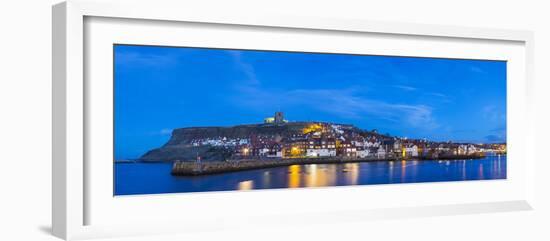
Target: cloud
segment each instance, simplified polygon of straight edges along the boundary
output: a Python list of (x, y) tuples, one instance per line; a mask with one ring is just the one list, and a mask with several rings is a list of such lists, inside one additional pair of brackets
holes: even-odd
[[(228, 51), (228, 53), (233, 59), (234, 65), (246, 76), (246, 81), (240, 83), (234, 87), (237, 91), (237, 95), (232, 97), (231, 101), (236, 102), (238, 106), (245, 106), (260, 111), (265, 110), (266, 104), (270, 106), (277, 106), (280, 108), (298, 108), (311, 109), (333, 115), (350, 119), (359, 119), (376, 118), (416, 128), (427, 129), (434, 129), (439, 127), (433, 116), (433, 111), (431, 107), (427, 105), (400, 103), (395, 103), (369, 98), (364, 96), (364, 89), (360, 88), (336, 89), (292, 89), (288, 90), (276, 89), (264, 89), (253, 65), (247, 62), (242, 52), (236, 51)], [(400, 89), (404, 91), (417, 91), (416, 87), (404, 85), (393, 85), (392, 87)]]
[(457, 130), (449, 129), (448, 132), (455, 133), (455, 134), (458, 133), (474, 133), (478, 132), (478, 130), (470, 129), (459, 129)]
[(490, 143), (503, 142), (507, 141), (506, 140), (506, 136), (498, 135), (487, 135), (486, 137), (485, 135), (485, 140)]
[(168, 136), (172, 134), (173, 129), (169, 128), (163, 128), (163, 129), (155, 131), (149, 132), (148, 134), (152, 136)]
[(255, 69), (252, 64), (247, 63), (243, 58), (242, 53), (243, 52), (237, 51), (233, 51), (229, 50), (231, 51), (227, 51), (232, 58), (235, 65), (246, 77), (247, 84), (250, 84), (257, 85), (260, 83), (256, 75), (256, 73)]
[(163, 128), (165, 129), (161, 129), (159, 133), (159, 134), (164, 135), (169, 135), (171, 134), (173, 130), (168, 128)]
[(504, 126), (502, 127), (495, 128), (490, 130), (492, 132), (504, 132), (506, 131), (506, 127)]
[(506, 116), (505, 112), (501, 110), (503, 108), (497, 108), (497, 107), (493, 105), (489, 105), (482, 108), (482, 116), (486, 119), (493, 122), (499, 122), (506, 121)]
[(418, 89), (416, 88), (411, 86), (401, 85), (392, 85), (392, 87), (405, 91), (415, 91)]
[(448, 96), (444, 94), (435, 92), (431, 92), (426, 94), (430, 95), (443, 98), (448, 98)]
[(479, 73), (485, 73), (485, 72), (484, 70), (480, 68), (475, 66), (471, 66), (470, 69), (472, 72)]
[(240, 88), (241, 94), (237, 99), (240, 105), (244, 105), (250, 108), (263, 109), (267, 100), (272, 105), (277, 105), (286, 108), (298, 108), (303, 107), (317, 110), (317, 111), (352, 119), (356, 119), (377, 118), (392, 122), (404, 124), (415, 128), (432, 129), (439, 127), (432, 115), (432, 108), (426, 105), (415, 105), (399, 103), (392, 103), (359, 96), (356, 90), (344, 89), (297, 89), (285, 91), (266, 91), (259, 88), (245, 86)]
[(454, 98), (445, 94), (437, 92), (428, 92), (424, 94), (432, 97), (436, 97), (438, 101), (441, 101), (443, 103), (452, 103), (454, 102)]
[(139, 66), (159, 66), (159, 67), (176, 64), (177, 62), (177, 56), (175, 55), (166, 54), (164, 55), (143, 53), (128, 51), (123, 52), (116, 52), (116, 63), (118, 64), (132, 66), (134, 65)]

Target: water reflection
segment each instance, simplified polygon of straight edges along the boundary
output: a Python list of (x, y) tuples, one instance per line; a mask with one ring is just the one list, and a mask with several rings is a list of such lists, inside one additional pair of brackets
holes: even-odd
[(271, 185), (271, 176), (272, 176), (270, 172), (269, 171), (265, 171), (263, 174), (262, 181), (263, 185), (267, 185), (267, 186)]
[(479, 179), (484, 179), (483, 165), (481, 164), (479, 164), (478, 173)]
[(412, 160), (411, 168), (412, 166), (411, 175), (411, 182), (416, 182), (416, 178), (418, 174), (418, 167), (419, 161), (415, 160), (413, 162)]
[(305, 176), (306, 180), (305, 185), (307, 187), (317, 186), (318, 176), (321, 176), (320, 178), (324, 178), (321, 175), (323, 175), (321, 172), (319, 175), (318, 171), (319, 172), (318, 168), (316, 164), (312, 164), (312, 165), (307, 166), (307, 172)]
[(497, 171), (499, 175), (504, 175), (506, 174), (502, 172), (504, 171), (505, 173), (505, 170), (503, 170), (502, 165), (501, 167), (503, 161), (501, 159), (501, 155), (498, 155), (497, 167)]
[(344, 172), (346, 172), (346, 176), (347, 182), (351, 185), (356, 185), (358, 184), (359, 176), (359, 164), (357, 163), (351, 163), (349, 164), (345, 164), (344, 167)]
[(289, 175), (288, 176), (289, 182), (288, 180), (289, 186), (287, 187), (293, 188), (300, 187), (300, 182), (301, 174), (300, 176), (301, 166), (299, 165), (292, 165), (288, 167), (289, 171)]
[(331, 186), (377, 184), (446, 181), (495, 179), (506, 179), (506, 155), (501, 156), (491, 156), (480, 160), (432, 161), (412, 161), (403, 160), (399, 161), (334, 164), (293, 165), (286, 167), (280, 167), (210, 175), (189, 177), (176, 177), (169, 175), (171, 164), (146, 164), (142, 163), (126, 164), (115, 164), (115, 195), (179, 192), (189, 192), (283, 188), (316, 187)]
[(250, 180), (246, 181), (244, 181), (239, 183), (238, 190), (250, 190), (254, 188), (254, 181)]
[(404, 182), (405, 180), (406, 173), (407, 169), (406, 166), (407, 168), (407, 162), (406, 160), (402, 160), (401, 163), (401, 182)]
[(387, 164), (389, 165), (388, 170), (389, 174), (388, 175), (388, 183), (392, 183), (392, 179), (394, 172), (394, 161), (391, 161)]
[(465, 180), (466, 178), (466, 161), (464, 160), (460, 162), (462, 162), (462, 168), (461, 166), (462, 172), (462, 179)]

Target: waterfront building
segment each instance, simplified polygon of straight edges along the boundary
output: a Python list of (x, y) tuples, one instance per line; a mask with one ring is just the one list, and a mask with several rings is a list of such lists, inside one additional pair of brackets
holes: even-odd
[(253, 149), (250, 145), (246, 144), (245, 145), (241, 145), (237, 146), (236, 147), (234, 151), (235, 155), (242, 158), (247, 157), (255, 156), (253, 154)]
[(282, 158), (283, 156), (283, 154), (282, 149), (283, 149), (281, 145), (277, 143), (275, 143), (271, 145), (269, 149), (270, 149), (268, 153), (267, 152), (267, 157), (271, 157)]
[(360, 136), (358, 136), (354, 138), (351, 142), (353, 146), (358, 147), (363, 147), (365, 145), (364, 138)]
[(283, 153), (283, 157), (301, 157), (305, 156), (307, 147), (308, 147), (309, 141), (307, 140), (308, 139), (295, 137), (288, 141), (290, 142), (284, 142)]
[(349, 141), (345, 140), (347, 141), (342, 141), (341, 145), (339, 149), (340, 149), (341, 156), (348, 157), (356, 157), (357, 153), (357, 149), (356, 147), (352, 145), (351, 141)]
[(404, 146), (404, 156), (402, 157), (418, 157), (418, 147), (416, 145), (412, 144), (408, 144), (405, 148)]
[(401, 156), (403, 152), (402, 143), (399, 139), (398, 139), (393, 142), (392, 152), (397, 156)]
[(474, 154), (478, 152), (478, 150), (474, 145), (470, 144), (463, 144), (459, 146), (458, 147), (457, 154), (460, 155), (470, 155)]
[(267, 156), (267, 157), (274, 158), (282, 158), (283, 156), (283, 155), (282, 151), (277, 151), (273, 153), (269, 153)]
[(267, 146), (263, 146), (263, 147), (258, 149), (258, 155), (261, 156), (267, 156), (269, 154), (270, 150)]
[(425, 156), (426, 148), (426, 144), (423, 142), (418, 142), (416, 143), (417, 149), (417, 153), (419, 157)]
[(385, 148), (381, 145), (377, 148), (376, 152), (376, 156), (379, 158), (383, 158), (386, 157), (386, 148)]
[(377, 149), (378, 145), (379, 147), (381, 143), (373, 139), (370, 140), (364, 143), (364, 147), (368, 148), (372, 147), (376, 147)]
[(361, 158), (365, 158), (369, 156), (370, 156), (370, 151), (368, 147), (367, 148), (363, 147), (362, 148), (358, 147), (356, 153), (357, 157)]
[(334, 149), (323, 148), (321, 149), (312, 149), (308, 148), (306, 151), (306, 156), (309, 157), (331, 157), (336, 156), (336, 150)]

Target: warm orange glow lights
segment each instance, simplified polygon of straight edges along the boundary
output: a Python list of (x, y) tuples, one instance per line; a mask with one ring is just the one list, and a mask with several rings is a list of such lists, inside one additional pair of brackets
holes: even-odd
[(292, 146), (290, 153), (292, 157), (296, 157), (301, 156), (302, 152), (301, 149), (295, 146), (293, 148)]
[(323, 131), (323, 126), (319, 124), (312, 124), (308, 126), (303, 129), (303, 133), (306, 134), (314, 132)]

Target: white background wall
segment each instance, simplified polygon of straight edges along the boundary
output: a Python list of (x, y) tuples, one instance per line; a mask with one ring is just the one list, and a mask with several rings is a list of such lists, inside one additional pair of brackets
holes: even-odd
[[(369, 239), (384, 240), (550, 240), (550, 188), (549, 161), (545, 155), (550, 143), (546, 138), (550, 133), (549, 121), (550, 85), (549, 61), (550, 47), (550, 15), (545, 1), (464, 0), (454, 1), (430, 0), (401, 0), (369, 1), (364, 0), (302, 1), (271, 0), (257, 1), (230, 0), (217, 3), (213, 1), (198, 1), (189, 3), (210, 6), (213, 12), (226, 11), (241, 12), (262, 10), (283, 14), (348, 18), (485, 27), (535, 30), (537, 121), (538, 154), (537, 196), (535, 211), (525, 212), (469, 215), (326, 225), (320, 226), (306, 225), (294, 228), (257, 230), (240, 230), (175, 236), (128, 238), (118, 240), (207, 240), (229, 239), (250, 240), (339, 240), (350, 239), (365, 240)], [(59, 1), (47, 0), (21, 0), (17, 1), (3, 1), (0, 7), (0, 181), (0, 240), (57, 240), (50, 234), (51, 178), (51, 6)]]

